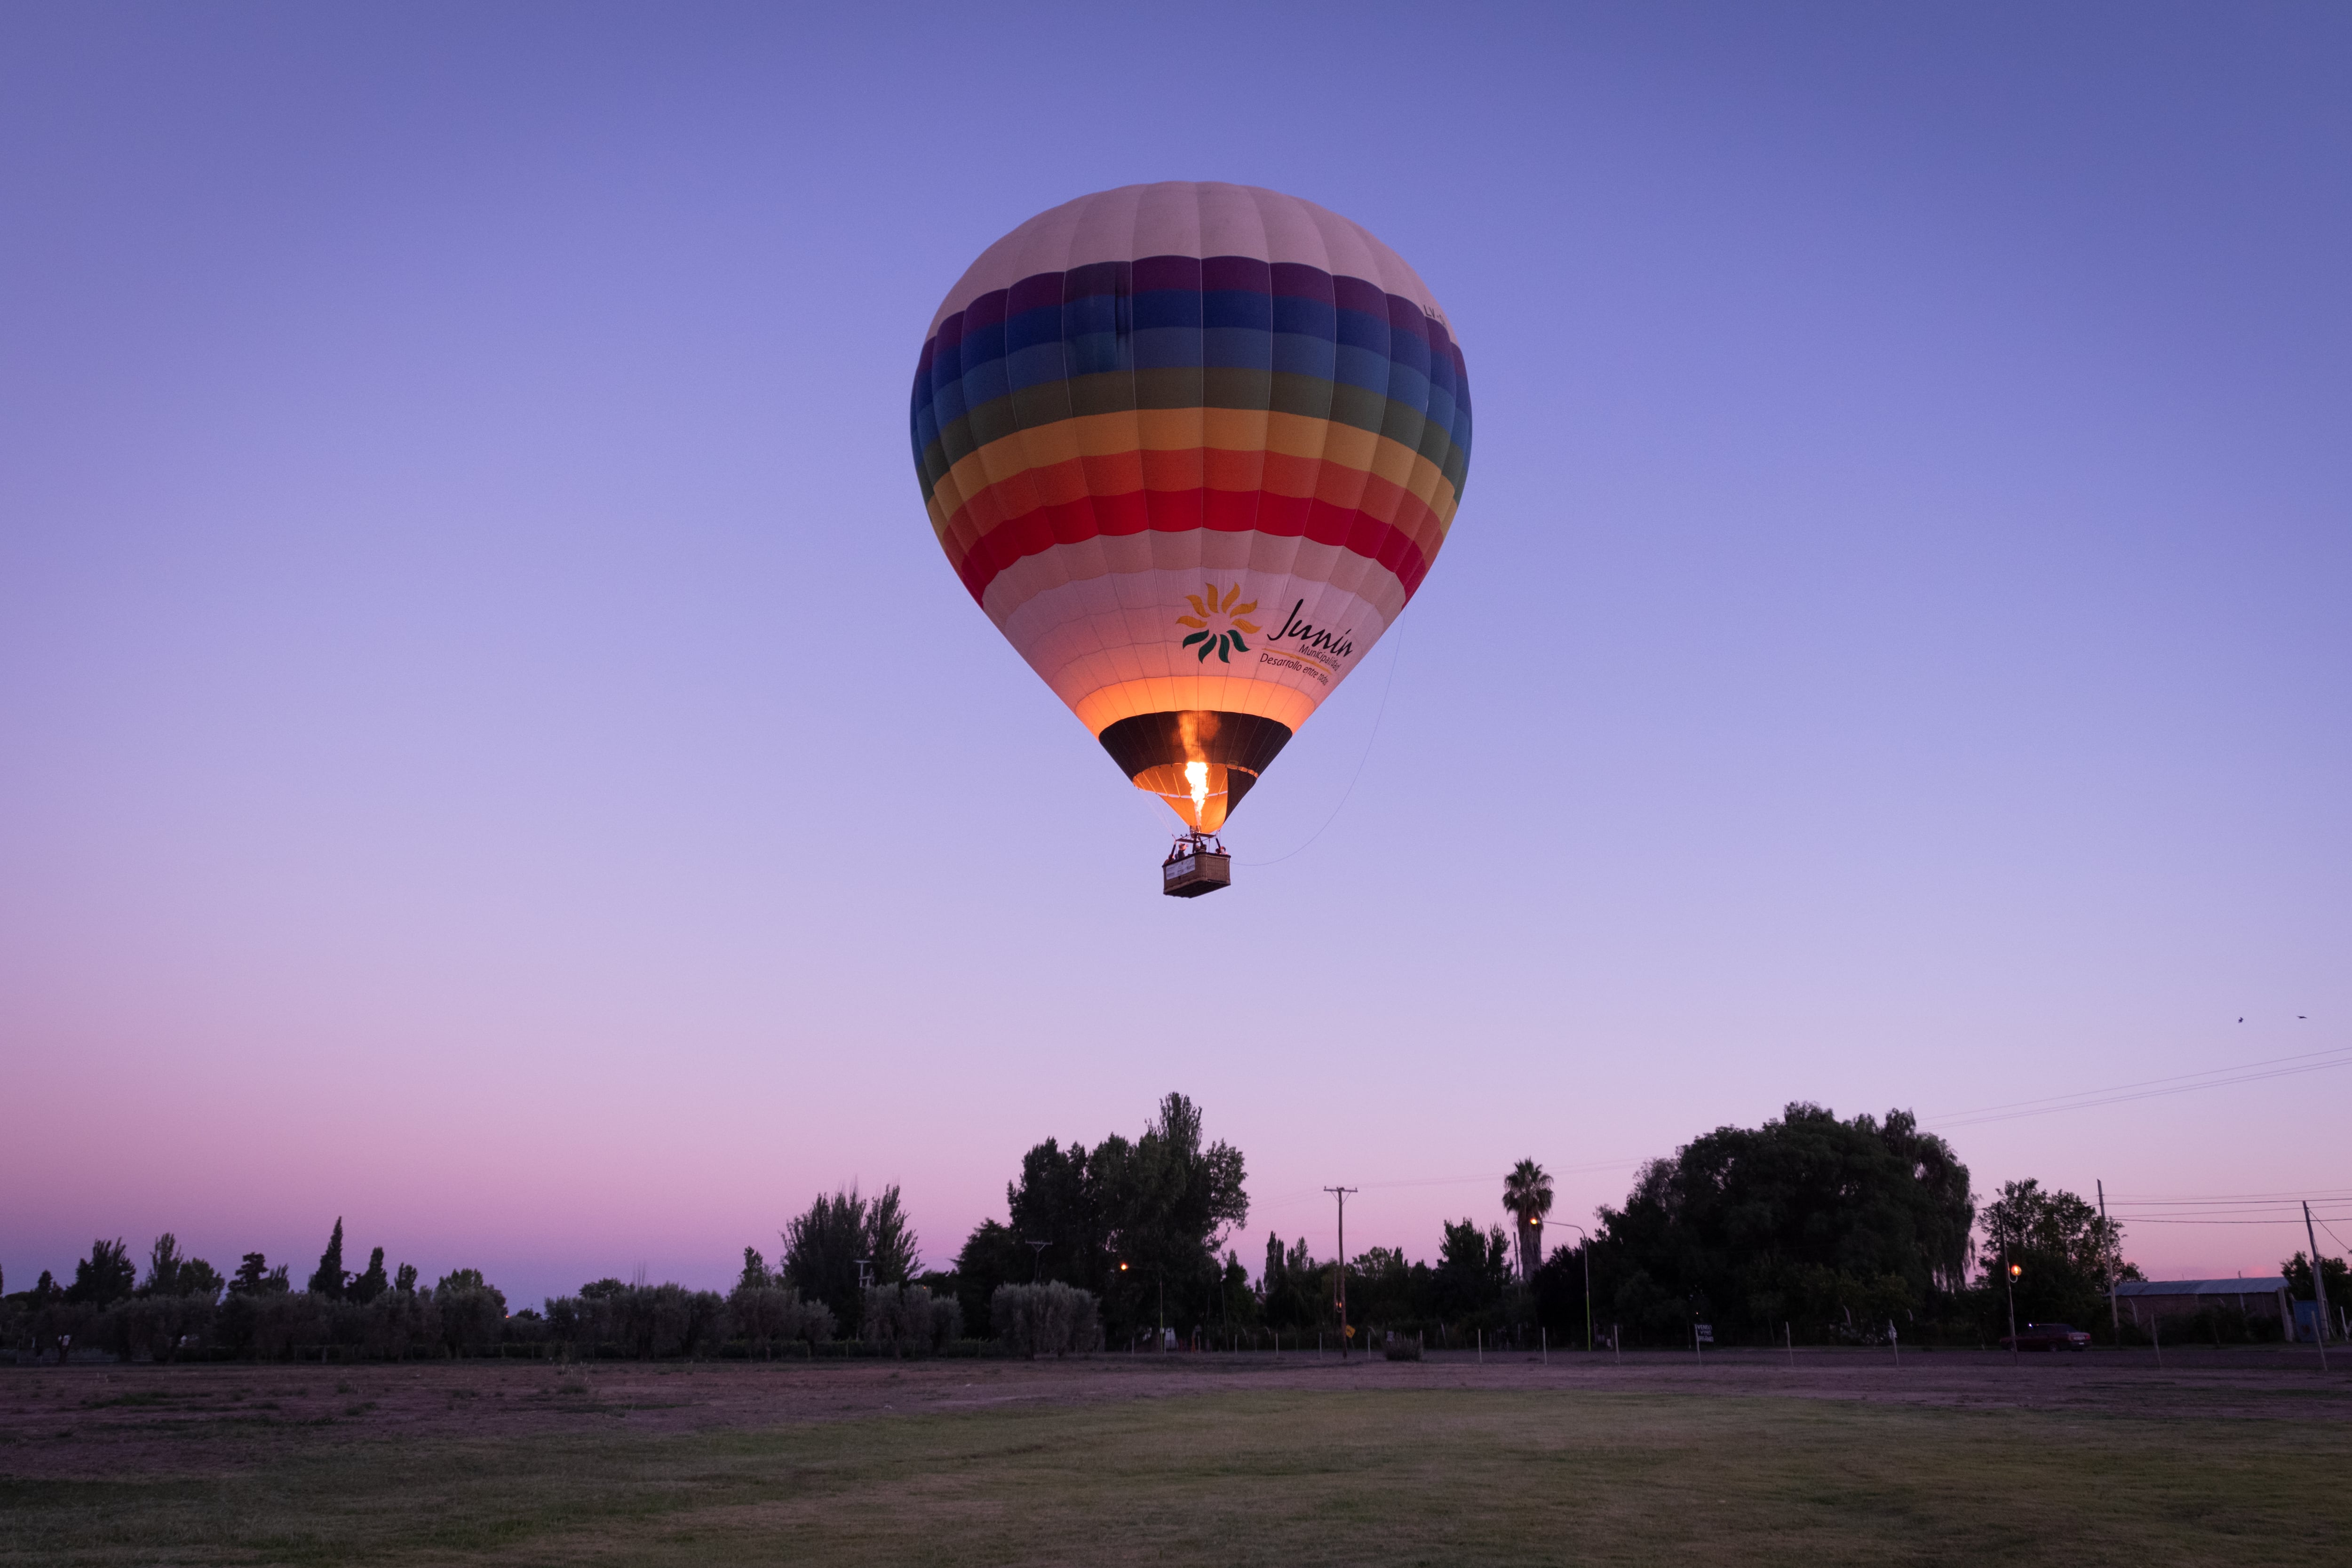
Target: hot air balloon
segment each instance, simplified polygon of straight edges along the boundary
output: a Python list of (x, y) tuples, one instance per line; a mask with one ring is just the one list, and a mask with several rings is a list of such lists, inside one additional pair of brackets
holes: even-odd
[(1422, 584), (1445, 538), (1466, 478), (1472, 420), (1464, 357), (1440, 306), (1412, 268), (1360, 226), (1313, 203), (1254, 186), (1177, 181), (1123, 187), (1077, 198), (1030, 219), (982, 253), (941, 302), (922, 348), (912, 390), (910, 441), (936, 537), (973, 599), (1134, 784), (1166, 802), (1184, 826), (1163, 868), (1163, 890), (1188, 897), (1225, 885), (1231, 873), (1218, 831), (1298, 729), (1361, 662)]

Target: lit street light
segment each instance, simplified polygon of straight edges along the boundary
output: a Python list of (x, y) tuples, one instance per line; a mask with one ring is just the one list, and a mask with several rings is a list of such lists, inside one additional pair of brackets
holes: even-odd
[[(1164, 1354), (1166, 1345), (1164, 1295), (1164, 1279), (1159, 1269), (1155, 1268), (1159, 1321), (1159, 1335), (1156, 1351)], [(1129, 1263), (1122, 1259), (1118, 1266), (1122, 1273), (1129, 1271)]]
[(2005, 1270), (2011, 1342), (2013, 1365), (2018, 1360), (2019, 1352), (2018, 1335), (2014, 1300), (2014, 1285), (2021, 1274), (2021, 1266), (2010, 1262)]

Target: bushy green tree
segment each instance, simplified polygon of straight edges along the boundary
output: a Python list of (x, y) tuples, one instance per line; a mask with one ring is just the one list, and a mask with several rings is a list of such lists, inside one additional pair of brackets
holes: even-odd
[(906, 1215), (898, 1187), (893, 1184), (872, 1200), (862, 1197), (855, 1186), (816, 1197), (808, 1210), (792, 1221), (782, 1235), (784, 1246), (780, 1272), (785, 1282), (810, 1300), (824, 1301), (838, 1322), (856, 1327), (862, 1304), (860, 1261), (866, 1260), (865, 1283), (902, 1285), (911, 1278), (918, 1257), (918, 1238)]
[(1490, 1226), (1483, 1231), (1473, 1218), (1444, 1225), (1438, 1265), (1433, 1271), (1434, 1306), (1441, 1316), (1456, 1319), (1489, 1312), (1499, 1305), (1512, 1280), (1511, 1240), (1500, 1226)]
[(373, 1247), (367, 1268), (352, 1279), (346, 1291), (349, 1300), (361, 1304), (369, 1304), (391, 1287), (384, 1267), (384, 1247)]
[[(726, 1301), (731, 1331), (748, 1342), (751, 1353), (771, 1356), (779, 1342), (804, 1342), (812, 1345), (830, 1339), (834, 1326), (832, 1313), (823, 1304), (805, 1301), (796, 1289), (773, 1285), (751, 1286), (740, 1283)], [(550, 1319), (554, 1321), (559, 1302), (550, 1302)]]
[[(2331, 1310), (2352, 1306), (2352, 1269), (2344, 1258), (2321, 1255), (2321, 1277)], [(2297, 1249), (2289, 1259), (2280, 1265), (2280, 1271), (2287, 1279), (2291, 1296), (2296, 1300), (2315, 1300), (2311, 1260), (2305, 1251)]]
[(1087, 1146), (1074, 1140), (1066, 1150), (1051, 1137), (1029, 1150), (1023, 1159), (1020, 1176), (1006, 1187), (1010, 1230), (1024, 1250), (1027, 1271), (1008, 1276), (1006, 1282), (1055, 1279), (1084, 1288), (1098, 1284), (1107, 1266), (1110, 1227), (1102, 1210), (1103, 1194)]
[(717, 1349), (727, 1327), (725, 1299), (716, 1291), (689, 1289), (673, 1283), (660, 1288), (665, 1311), (663, 1322), (664, 1341), (673, 1353), (691, 1359)]
[(1408, 1260), (1400, 1248), (1373, 1247), (1358, 1256), (1350, 1264), (1348, 1294), (1349, 1321), (1368, 1331), (1379, 1326), (1411, 1332), (1438, 1317), (1436, 1273), (1427, 1263)]
[[(1219, 1250), (1229, 1231), (1247, 1218), (1244, 1156), (1229, 1143), (1206, 1140), (1202, 1113), (1187, 1097), (1174, 1092), (1163, 1098), (1154, 1120), (1135, 1141), (1114, 1133), (1091, 1149), (1050, 1139), (1030, 1149), (1006, 1194), (1012, 1225), (1002, 1234), (975, 1232), (966, 1248), (1000, 1270), (990, 1279), (960, 1267), (969, 1297), (985, 1285), (992, 1315), (994, 1284), (1054, 1279), (1091, 1292), (1118, 1323), (1128, 1329), (1157, 1321), (1164, 1304), (1170, 1322), (1200, 1325), (1225, 1321)], [(1030, 1255), (1028, 1242), (1045, 1242), (1043, 1257)], [(1018, 1259), (1008, 1267), (998, 1255)]]
[(402, 1359), (431, 1352), (440, 1345), (439, 1312), (429, 1292), (415, 1291), (414, 1269), (407, 1270), (409, 1283), (404, 1287), (397, 1283), (371, 1300), (365, 1307), (364, 1342), (370, 1353), (392, 1359)]
[(1588, 1322), (1582, 1244), (1555, 1248), (1538, 1270), (1530, 1289), (1538, 1324), (1549, 1334), (1549, 1342), (1555, 1348), (1584, 1342)]
[(903, 1356), (927, 1354), (946, 1349), (961, 1333), (961, 1313), (954, 1300), (935, 1299), (924, 1286), (909, 1285), (869, 1287), (861, 1311), (863, 1340)]
[[(631, 1285), (608, 1278), (584, 1285), (577, 1295), (546, 1300), (543, 1324), (520, 1331), (526, 1336), (535, 1331), (573, 1353), (593, 1358), (606, 1345), (630, 1356), (647, 1360), (712, 1353), (730, 1336), (747, 1339), (755, 1353), (770, 1352), (775, 1341), (829, 1337), (831, 1316), (821, 1305), (803, 1303), (796, 1291), (770, 1285), (739, 1286), (725, 1298), (713, 1291), (690, 1289), (675, 1282)], [(518, 1331), (509, 1319), (509, 1335)]]
[(1061, 1355), (1097, 1348), (1102, 1341), (1095, 1298), (1090, 1293), (1054, 1280), (1037, 1284), (1009, 1284), (999, 1288), (991, 1304), (991, 1319), (997, 1326), (997, 1336), (1013, 1353), (1033, 1358), (1041, 1354)]
[(1795, 1102), (1759, 1129), (1720, 1128), (1642, 1169), (1622, 1208), (1604, 1208), (1592, 1264), (1602, 1315), (1655, 1341), (1685, 1343), (1693, 1320), (1712, 1321), (1722, 1338), (1778, 1341), (1785, 1321), (1800, 1338), (1817, 1339), (1931, 1306), (1930, 1296), (1951, 1297), (1964, 1288), (1974, 1211), (1967, 1169), (1940, 1138), (1921, 1132), (1907, 1111), (1842, 1121), (1820, 1106)]
[(1171, 1093), (1162, 1100), (1158, 1116), (1133, 1145), (1114, 1135), (1091, 1158), (1098, 1200), (1108, 1226), (1108, 1250), (1138, 1269), (1150, 1270), (1168, 1279), (1215, 1278), (1215, 1253), (1228, 1232), (1246, 1220), (1245, 1166), (1241, 1152), (1223, 1141), (1205, 1144), (1202, 1111), (1181, 1093)]
[(1228, 1251), (1222, 1271), (1220, 1285), (1219, 1321), (1228, 1330), (1255, 1329), (1263, 1321), (1262, 1302), (1256, 1291), (1253, 1289), (1248, 1272), (1235, 1252)]
[(488, 1284), (479, 1269), (461, 1268), (440, 1279), (431, 1295), (438, 1313), (442, 1342), (452, 1355), (483, 1352), (498, 1344), (507, 1309), (503, 1293)]
[(2077, 1328), (2098, 1329), (2105, 1327), (2105, 1298), (2110, 1279), (2121, 1277), (2127, 1266), (2121, 1256), (2121, 1225), (2102, 1217), (2094, 1205), (2073, 1192), (2043, 1189), (2036, 1179), (2008, 1182), (1984, 1212), (1982, 1315), (1985, 1328), (1995, 1334), (2007, 1332), (2008, 1294), (2002, 1286), (2005, 1270), (2012, 1264), (2020, 1269), (2014, 1283), (2017, 1321), (2021, 1324), (2063, 1321)]
[(66, 1291), (67, 1300), (74, 1304), (102, 1308), (131, 1295), (137, 1284), (137, 1270), (121, 1237), (110, 1241), (94, 1240), (89, 1257), (77, 1262), (74, 1282)]
[(239, 1267), (227, 1286), (232, 1296), (255, 1296), (283, 1293), (289, 1289), (288, 1266), (269, 1267), (263, 1252), (256, 1251), (244, 1255)]
[(1332, 1265), (1317, 1261), (1303, 1237), (1286, 1248), (1278, 1236), (1269, 1232), (1260, 1288), (1266, 1324), (1278, 1331), (1309, 1331), (1335, 1323), (1336, 1272)]
[(206, 1260), (184, 1257), (173, 1232), (164, 1232), (152, 1242), (147, 1274), (137, 1293), (143, 1298), (200, 1298), (208, 1302), (216, 1301), (225, 1282)]
[(1030, 1269), (1036, 1261), (1010, 1227), (993, 1219), (986, 1219), (971, 1233), (957, 1256), (955, 1271), (957, 1297), (967, 1333), (984, 1338), (996, 1336), (991, 1316), (992, 1297), (999, 1285), (1028, 1281)]
[(774, 1285), (774, 1279), (768, 1268), (761, 1253), (755, 1247), (746, 1246), (743, 1250), (743, 1263), (735, 1289), (740, 1291), (769, 1289)]

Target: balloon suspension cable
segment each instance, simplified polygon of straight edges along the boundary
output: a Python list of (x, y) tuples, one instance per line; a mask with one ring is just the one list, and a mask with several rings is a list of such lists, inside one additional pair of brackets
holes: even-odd
[(1383, 685), (1381, 699), (1355, 770), (1339, 799), (1322, 823), (1307, 839), (1289, 851), (1266, 860), (1240, 863), (1248, 867), (1262, 867), (1278, 864), (1301, 853), (1317, 842), (1336, 819), (1349, 799), (1363, 773), (1374, 743), (1377, 740), (1393, 687), (1403, 643), (1402, 631), (1391, 631), (1392, 650), (1388, 674)]

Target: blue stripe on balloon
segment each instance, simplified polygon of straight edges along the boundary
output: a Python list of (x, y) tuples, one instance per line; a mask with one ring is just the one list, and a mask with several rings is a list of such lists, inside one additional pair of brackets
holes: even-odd
[(1375, 315), (1370, 312), (1342, 307), (1337, 313), (1337, 340), (1342, 346), (1372, 350), (1385, 358), (1389, 353), (1391, 334), (1390, 324), (1385, 314)]
[(1218, 368), (1265, 370), (1272, 366), (1274, 334), (1261, 327), (1241, 326), (1212, 326), (1202, 333), (1202, 359), (1206, 365)]
[(1336, 379), (1337, 343), (1328, 338), (1288, 332), (1272, 333), (1272, 368), (1277, 373), (1310, 376), (1326, 380)]
[(1065, 334), (1063, 309), (1058, 303), (1053, 306), (1024, 310), (1008, 316), (1003, 325), (1001, 353), (1009, 353), (1034, 347), (1041, 343), (1059, 342)]
[(1273, 301), (1269, 294), (1235, 290), (1204, 291), (1200, 297), (1202, 307), (1202, 326), (1211, 329), (1232, 329), (1270, 331), (1274, 328)]
[(1133, 366), (1139, 370), (1201, 367), (1204, 363), (1202, 332), (1196, 327), (1139, 329), (1132, 335)]
[(1275, 296), (1272, 300), (1272, 328), (1279, 333), (1312, 337), (1333, 342), (1338, 341), (1338, 308), (1328, 300), (1289, 296)]
[(1153, 330), (1187, 328), (1197, 330), (1202, 325), (1203, 297), (1200, 292), (1171, 289), (1156, 289), (1133, 295), (1131, 302), (1132, 319), (1137, 332)]
[(1473, 428), (1471, 400), (1460, 350), (1442, 322), (1364, 280), (1287, 262), (1272, 268), (1246, 258), (1159, 257), (1134, 263), (1101, 263), (1021, 279), (1009, 289), (982, 295), (946, 321), (924, 350), (910, 397), (910, 431), (919, 463), (972, 408), (1070, 377), (1119, 371), (1197, 368), (1253, 370), (1335, 382), (1372, 393), (1421, 415), (1447, 434), (1457, 453), (1449, 467), (1466, 465)]

